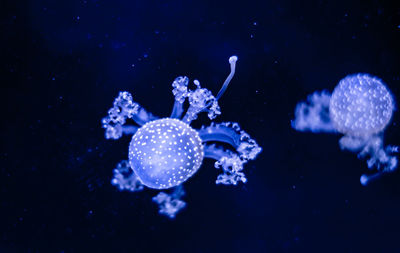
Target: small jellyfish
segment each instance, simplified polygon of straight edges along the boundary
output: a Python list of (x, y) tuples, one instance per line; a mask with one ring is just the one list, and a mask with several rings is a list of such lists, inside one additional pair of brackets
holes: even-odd
[(364, 174), (360, 177), (361, 184), (365, 185), (378, 178), (385, 173), (392, 172), (397, 168), (397, 158), (393, 155), (398, 152), (398, 146), (390, 146), (384, 147), (383, 142), (383, 134), (384, 130), (390, 122), (395, 106), (393, 97), (387, 87), (379, 78), (366, 74), (359, 73), (347, 76), (340, 81), (331, 95), (326, 91), (316, 92), (308, 97), (308, 102), (302, 102), (297, 105), (295, 112), (295, 118), (292, 122), (292, 127), (299, 131), (324, 132), (336, 132), (344, 135), (339, 142), (341, 149), (353, 152), (357, 152), (359, 158), (363, 158), (370, 157), (367, 161), (368, 168), (372, 170), (374, 168), (378, 171), (370, 175)]
[[(232, 55), (229, 59), (231, 71), (216, 97), (208, 89), (202, 88), (198, 80), (193, 81), (196, 88), (193, 90), (188, 88), (189, 81), (188, 77), (177, 77), (172, 84), (175, 100), (172, 112), (169, 117), (159, 118), (148, 112), (133, 100), (132, 95), (128, 92), (120, 92), (108, 114), (102, 121), (106, 139), (118, 139), (125, 135), (132, 135), (129, 149), (128, 160), (121, 161), (114, 170), (114, 176), (111, 183), (116, 186), (119, 190), (140, 191), (146, 187), (158, 190), (167, 190), (171, 193), (161, 192), (152, 200), (159, 205), (159, 213), (172, 219), (187, 204), (180, 199), (184, 196), (183, 184), (198, 171), (204, 158), (216, 159), (215, 167), (223, 171), (216, 179), (216, 184), (235, 185), (239, 182), (245, 183), (247, 180), (243, 171), (244, 164), (256, 158), (261, 149), (253, 139), (235, 123), (226, 122), (217, 124), (212, 122), (210, 126), (195, 129), (189, 125), (196, 119), (199, 113), (206, 112), (211, 120), (215, 119), (221, 113), (218, 101), (225, 91), (234, 75), (237, 57)], [(184, 103), (187, 99), (189, 106), (185, 112)], [(128, 120), (137, 125), (130, 126)]]

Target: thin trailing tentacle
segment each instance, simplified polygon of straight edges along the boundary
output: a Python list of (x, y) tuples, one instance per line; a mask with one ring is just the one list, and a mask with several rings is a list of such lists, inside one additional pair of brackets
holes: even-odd
[(223, 95), (227, 88), (229, 84), (235, 73), (236, 63), (238, 59), (237, 56), (231, 56), (229, 59), (229, 60), (231, 71), (230, 73), (224, 82), (223, 86), (222, 87), (218, 93), (216, 99), (217, 100)]
[(135, 102), (133, 100), (132, 95), (128, 92), (120, 92), (118, 96), (114, 101), (112, 108), (108, 110), (108, 115), (102, 119), (102, 127), (106, 130), (105, 135), (106, 139), (118, 139), (124, 134), (134, 134), (138, 128), (131, 126), (124, 126), (127, 119), (133, 119), (137, 124), (141, 125), (158, 118), (147, 112)]
[(112, 180), (111, 181), (112, 185), (116, 186), (120, 191), (126, 190), (134, 192), (136, 191), (140, 191), (144, 189), (144, 186), (140, 181), (134, 172), (131, 168), (128, 161), (126, 160), (122, 160), (113, 171), (114, 175)]

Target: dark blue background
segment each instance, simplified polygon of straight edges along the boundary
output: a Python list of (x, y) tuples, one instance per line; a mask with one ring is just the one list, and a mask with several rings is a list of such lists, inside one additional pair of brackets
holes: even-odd
[[(177, 0), (141, 1), (104, 0), (14, 1), (1, 1), (1, 63), (0, 67), (1, 105), (0, 252), (400, 252), (400, 174), (396, 172), (366, 187), (360, 185), (359, 176), (367, 171), (365, 162), (358, 160), (355, 154), (342, 152), (337, 144), (340, 136), (295, 132), (290, 125), (296, 103), (315, 91), (325, 89), (332, 90), (340, 79), (351, 73), (365, 72), (382, 77), (396, 98), (400, 98), (400, 5), (383, 1), (277, 1), (181, 1)], [(150, 201), (157, 191), (148, 190), (140, 193), (119, 192), (110, 183), (113, 169), (117, 162), (127, 157), (129, 137), (118, 141), (106, 141), (100, 123), (119, 91), (126, 90), (132, 92), (136, 101), (157, 116), (168, 116), (174, 102), (170, 84), (177, 75), (185, 75), (199, 79), (204, 86), (216, 93), (229, 71), (228, 58), (234, 54), (238, 55), (237, 74), (220, 102), (222, 114), (216, 121), (236, 121), (264, 148), (257, 160), (247, 164), (248, 183), (237, 187), (214, 185), (217, 174), (212, 161), (206, 160), (197, 174), (185, 184), (187, 208), (172, 221), (157, 214), (157, 206)], [(399, 115), (397, 110), (385, 134), (385, 142), (400, 145)], [(210, 123), (204, 116), (194, 123), (195, 128)]]

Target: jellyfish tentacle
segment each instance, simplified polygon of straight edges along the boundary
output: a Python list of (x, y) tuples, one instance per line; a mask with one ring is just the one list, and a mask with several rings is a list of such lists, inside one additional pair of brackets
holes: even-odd
[(396, 170), (398, 162), (397, 157), (393, 154), (398, 153), (398, 146), (390, 146), (384, 147), (383, 142), (383, 138), (382, 134), (378, 134), (373, 136), (349, 136), (347, 135), (341, 138), (339, 142), (341, 149), (348, 150), (354, 152), (358, 152), (358, 158), (363, 159), (368, 157), (367, 164), (369, 169), (377, 168), (378, 172), (370, 175), (364, 174), (360, 177), (360, 181), (362, 185), (366, 185), (375, 180), (381, 177), (383, 174), (392, 172)]
[(236, 152), (232, 152), (231, 150), (226, 150), (213, 144), (209, 145), (204, 145), (204, 157), (211, 158), (217, 160), (214, 167), (222, 169), (223, 173), (218, 176), (216, 182), (218, 184), (235, 185), (239, 182), (245, 183), (247, 180), (244, 173), (242, 172), (244, 164), (248, 161), (254, 159), (262, 150), (255, 141), (245, 131), (241, 130), (239, 125), (237, 123), (225, 122), (224, 123), (216, 124), (212, 123), (210, 126), (200, 129), (199, 132), (200, 137), (204, 143), (211, 142), (221, 142), (226, 143), (232, 146)]
[(172, 118), (176, 118), (180, 119), (182, 116), (184, 110), (183, 108), (183, 104), (188, 96), (189, 92), (187, 87), (189, 83), (189, 78), (185, 76), (180, 76), (175, 79), (172, 84), (173, 90), (173, 95), (175, 96), (175, 100), (172, 112), (170, 117)]
[(219, 147), (214, 144), (210, 144), (212, 145), (205, 145), (204, 148), (204, 158), (208, 158), (216, 160), (219, 160), (223, 158), (223, 157), (230, 156), (232, 152), (233, 151), (223, 149), (222, 147)]
[(183, 111), (183, 103), (181, 103), (177, 101), (175, 101), (174, 104), (173, 109), (171, 113), (170, 118), (175, 118), (180, 119), (182, 115)]
[(196, 85), (196, 89), (189, 91), (188, 95), (189, 107), (185, 115), (182, 120), (184, 122), (188, 124), (192, 121), (196, 119), (198, 114), (203, 111), (208, 112), (208, 117), (212, 120), (217, 116), (221, 114), (220, 108), (216, 99), (213, 95), (212, 92), (205, 88), (201, 88), (200, 82), (197, 80), (192, 81)]
[(138, 127), (134, 126), (122, 126), (122, 130), (123, 134), (130, 135), (134, 135), (138, 129)]
[(159, 119), (158, 117), (146, 111), (143, 107), (139, 107), (138, 112), (137, 114), (132, 115), (132, 119), (140, 126), (142, 126), (148, 122), (153, 121)]
[(307, 101), (297, 104), (295, 111), (295, 119), (291, 123), (293, 128), (299, 131), (308, 131), (317, 133), (320, 132), (335, 132), (335, 128), (330, 119), (329, 114), (330, 99), (331, 97), (330, 93), (325, 90), (321, 92), (316, 92), (308, 96)]
[(206, 127), (203, 126), (198, 132), (203, 142), (217, 141), (226, 143), (230, 145), (234, 148), (237, 148), (240, 144), (240, 133), (232, 127), (228, 126), (229, 122), (227, 123), (215, 124), (213, 121), (210, 126)]
[(241, 129), (238, 123), (226, 122), (222, 122), (224, 123), (216, 124), (212, 123), (209, 127), (202, 127), (199, 131), (199, 135), (203, 142), (221, 142), (226, 143), (232, 146), (239, 155), (241, 159), (246, 160), (253, 160), (262, 150), (256, 142), (256, 141), (249, 136), (245, 131)]
[(231, 70), (230, 74), (228, 75), (216, 97), (212, 93), (212, 92), (205, 88), (201, 88), (199, 80), (194, 80), (194, 84), (196, 85), (196, 89), (193, 91), (189, 91), (186, 95), (189, 101), (189, 107), (183, 119), (182, 120), (186, 123), (190, 124), (191, 121), (197, 119), (197, 115), (201, 112), (208, 112), (208, 117), (212, 120), (221, 114), (220, 108), (218, 104), (219, 98), (223, 95), (234, 75), (236, 66), (237, 56), (233, 56), (229, 58)]
[(378, 179), (382, 176), (383, 176), (384, 173), (382, 172), (376, 172), (376, 173), (368, 175), (366, 174), (362, 174), (360, 178), (360, 181), (361, 185), (366, 186), (370, 183)]
[(113, 178), (111, 181), (112, 185), (116, 186), (120, 191), (127, 190), (133, 192), (140, 191), (144, 189), (144, 186), (131, 168), (128, 161), (124, 160), (119, 163), (118, 163), (116, 167), (113, 171)]
[(398, 147), (394, 146), (389, 146), (385, 148), (383, 144), (383, 139), (382, 135), (376, 135), (378, 136), (371, 137), (363, 149), (359, 154), (359, 158), (363, 158), (369, 156), (367, 163), (369, 168), (371, 169), (375, 167), (380, 171), (385, 172), (393, 172), (396, 168), (398, 163), (397, 158), (392, 154), (398, 153)]
[(105, 134), (106, 139), (118, 139), (122, 136), (123, 132), (122, 126), (126, 123), (126, 118), (132, 118), (132, 116), (138, 113), (139, 105), (133, 101), (132, 96), (129, 92), (120, 92), (117, 98), (114, 100), (113, 107), (108, 110), (108, 115), (102, 119), (102, 126), (106, 129)]
[(370, 138), (365, 146), (358, 156), (362, 158), (369, 156), (370, 157), (367, 162), (369, 168), (371, 169), (375, 166), (379, 171), (386, 172), (392, 172), (396, 169), (397, 165), (397, 158), (392, 154), (398, 153), (398, 147), (394, 146), (389, 146), (385, 148), (383, 144), (383, 139), (382, 135), (378, 135)]
[(216, 97), (216, 101), (217, 100), (223, 95), (227, 88), (235, 73), (236, 63), (238, 59), (238, 57), (236, 56), (231, 56), (229, 59), (229, 60), (231, 71), (230, 73), (224, 82), (223, 85), (218, 93)]
[[(374, 181), (378, 179), (385, 174), (387, 174), (395, 171), (397, 166), (398, 161), (396, 157), (385, 154), (384, 155), (384, 160), (378, 160), (375, 158), (370, 158), (367, 163), (369, 168), (372, 168), (375, 164), (378, 169), (378, 172), (369, 175), (365, 174), (362, 174), (360, 178), (360, 183), (364, 186), (365, 186)], [(383, 162), (383, 166), (381, 166), (382, 164)]]
[(237, 123), (226, 122), (217, 125), (213, 123), (210, 127), (202, 128), (199, 132), (203, 142), (214, 141), (228, 143), (234, 148), (236, 152), (232, 152), (231, 150), (226, 150), (213, 144), (204, 146), (204, 157), (211, 158), (217, 160), (214, 167), (222, 169), (223, 173), (218, 176), (216, 182), (218, 184), (235, 185), (239, 182), (245, 183), (247, 180), (244, 173), (242, 172), (244, 164), (253, 159), (263, 150), (258, 145), (245, 131), (241, 130)]
[(210, 145), (205, 145), (204, 150), (204, 157), (211, 158), (216, 160), (215, 164), (215, 168), (222, 169), (222, 173), (217, 177), (216, 184), (235, 185), (239, 182), (243, 182), (244, 183), (248, 181), (245, 175), (242, 171), (243, 169), (243, 165), (248, 161), (242, 159), (235, 153), (229, 150), (225, 150), (221, 147), (218, 147), (214, 144)]
[(130, 126), (124, 126), (127, 119), (133, 119), (139, 126), (158, 118), (147, 112), (135, 102), (133, 100), (132, 95), (128, 92), (120, 92), (117, 98), (114, 100), (113, 107), (108, 110), (108, 115), (102, 119), (102, 127), (106, 129), (105, 134), (106, 139), (118, 139), (124, 134), (134, 134), (136, 131), (138, 129)]
[(170, 218), (170, 219), (174, 219), (177, 213), (181, 210), (186, 206), (186, 203), (180, 199), (185, 195), (185, 193), (182, 185), (178, 185), (180, 186), (175, 187), (173, 191), (169, 194), (165, 192), (161, 192), (156, 195), (156, 196), (152, 198), (153, 202), (157, 203), (159, 207), (159, 214), (164, 215)]
[(353, 152), (358, 152), (362, 150), (367, 144), (368, 140), (367, 137), (360, 136), (356, 136), (346, 135), (339, 139), (339, 145), (342, 150), (347, 150)]
[(369, 183), (378, 179), (385, 174), (390, 173), (395, 171), (397, 167), (398, 161), (396, 157), (391, 154), (398, 153), (399, 146), (389, 146), (385, 148), (387, 149), (380, 149), (378, 153), (379, 153), (378, 157), (371, 157), (368, 161), (368, 168), (372, 168), (375, 164), (379, 171), (375, 173), (370, 175), (364, 174), (360, 177), (360, 181), (363, 186), (365, 186), (369, 184)]

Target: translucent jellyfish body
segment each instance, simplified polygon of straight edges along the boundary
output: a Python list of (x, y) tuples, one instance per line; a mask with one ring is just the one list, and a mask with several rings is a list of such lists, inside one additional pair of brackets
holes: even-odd
[[(195, 90), (188, 89), (189, 80), (187, 77), (177, 77), (172, 84), (175, 101), (171, 115), (161, 119), (149, 113), (133, 100), (132, 95), (127, 92), (121, 92), (114, 102), (113, 106), (108, 112), (108, 116), (102, 119), (106, 139), (118, 139), (125, 135), (133, 135), (129, 148), (129, 161), (123, 159), (114, 170), (114, 176), (111, 182), (120, 190), (139, 191), (146, 187), (159, 190), (171, 189), (169, 193), (161, 192), (152, 200), (159, 205), (159, 213), (173, 219), (178, 212), (187, 205), (182, 199), (184, 192), (182, 184), (198, 171), (204, 158), (216, 159), (215, 167), (223, 171), (216, 179), (216, 184), (235, 185), (239, 182), (247, 182), (242, 166), (248, 161), (255, 159), (261, 149), (254, 140), (235, 123), (211, 123), (211, 125), (197, 130), (191, 127), (190, 123), (197, 118), (198, 113), (206, 112), (211, 120), (221, 114), (218, 102), (234, 75), (237, 57), (233, 55), (229, 60), (231, 71), (216, 97), (208, 90), (201, 87), (199, 81), (194, 80)], [(185, 112), (184, 103), (187, 99), (189, 106)], [(138, 126), (128, 125), (127, 121), (133, 121)], [(217, 143), (232, 147), (227, 149)]]
[(331, 96), (327, 91), (317, 92), (309, 96), (307, 102), (303, 102), (298, 104), (295, 111), (295, 118), (292, 122), (292, 127), (299, 131), (324, 132), (336, 132), (344, 135), (339, 142), (341, 149), (359, 153), (359, 158), (369, 157), (367, 164), (370, 169), (376, 168), (377, 172), (371, 175), (363, 174), (360, 179), (361, 185), (366, 185), (373, 180), (378, 178), (384, 173), (391, 172), (395, 170), (397, 166), (397, 159), (393, 154), (398, 152), (398, 147), (393, 146), (383, 147), (383, 132), (390, 121), (395, 107), (393, 98), (390, 92), (385, 85), (379, 78), (371, 76), (367, 74), (350, 75), (341, 80), (334, 90)]

